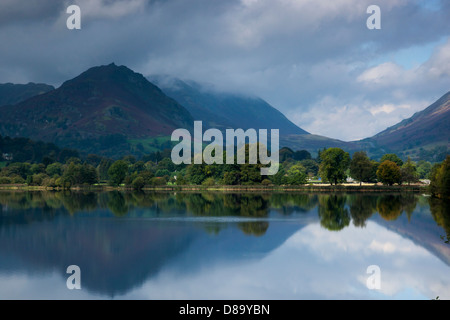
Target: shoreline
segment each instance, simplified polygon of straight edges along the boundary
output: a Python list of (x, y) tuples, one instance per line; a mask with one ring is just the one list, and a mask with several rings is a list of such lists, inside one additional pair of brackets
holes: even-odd
[[(429, 193), (428, 186), (424, 185), (397, 185), (393, 186), (375, 185), (347, 185), (334, 186), (328, 185), (313, 185), (291, 186), (263, 186), (259, 185), (239, 186), (175, 186), (164, 186), (144, 187), (140, 192), (232, 192), (285, 192), (362, 192), (407, 193)], [(52, 188), (41, 186), (15, 185), (0, 185), (0, 191), (60, 191), (83, 192), (108, 192), (112, 191), (129, 192), (137, 191), (130, 187), (126, 187), (122, 186), (118, 187), (108, 186), (79, 186), (68, 189), (58, 188)]]

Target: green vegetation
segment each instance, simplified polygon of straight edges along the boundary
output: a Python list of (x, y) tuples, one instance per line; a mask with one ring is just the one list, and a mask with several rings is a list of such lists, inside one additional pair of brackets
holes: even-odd
[[(108, 186), (141, 190), (147, 187), (172, 185), (184, 186), (188, 185), (212, 187), (217, 186), (300, 186), (315, 183), (329, 183), (335, 186), (344, 182), (350, 177), (359, 182), (372, 183), (380, 182), (386, 185), (417, 183), (419, 179), (428, 179), (431, 172), (434, 178), (432, 189), (436, 195), (441, 195), (436, 190), (445, 190), (445, 174), (438, 170), (440, 166), (432, 167), (431, 162), (421, 161), (416, 164), (409, 159), (405, 163), (395, 154), (383, 155), (381, 163), (369, 158), (365, 152), (355, 152), (351, 159), (350, 154), (339, 148), (333, 148), (318, 150), (318, 157), (314, 158), (307, 150), (294, 151), (288, 148), (281, 148), (280, 154), (279, 172), (272, 176), (261, 176), (262, 164), (186, 165), (176, 165), (170, 160), (171, 149), (147, 153), (137, 160), (134, 156), (124, 156), (120, 161), (93, 154), (81, 158), (76, 150), (60, 149), (54, 145), (19, 138), (15, 139), (0, 137), (0, 148), (2, 159), (0, 170), (0, 185), (17, 185), (55, 189), (83, 188), (90, 187), (101, 188)], [(249, 156), (249, 145), (245, 148), (247, 164)], [(17, 161), (16, 155), (20, 158), (27, 161)]]
[(350, 155), (346, 152), (339, 148), (330, 148), (320, 153), (320, 158), (321, 162), (320, 167), (320, 174), (324, 180), (336, 185), (340, 183), (344, 182), (347, 177), (346, 172), (349, 166), (350, 162)]
[[(146, 193), (141, 191), (127, 192), (112, 191), (108, 192), (79, 192), (75, 191), (45, 192), (24, 192), (2, 191), (0, 195), (0, 207), (6, 203), (11, 210), (41, 208), (45, 210), (32, 210), (33, 214), (29, 215), (24, 211), (17, 213), (3, 215), (3, 224), (17, 222), (30, 224), (34, 221), (41, 221), (55, 218), (55, 213), (63, 214), (66, 212), (72, 215), (78, 212), (94, 210), (98, 208), (108, 208), (111, 213), (117, 216), (146, 217), (158, 216), (183, 211), (189, 215), (218, 217), (231, 216), (237, 216), (251, 218), (268, 218), (272, 211), (287, 216), (309, 211), (316, 207), (321, 226), (331, 231), (338, 231), (348, 227), (352, 222), (355, 227), (364, 227), (368, 219), (377, 213), (383, 220), (392, 221), (397, 219), (405, 213), (409, 218), (422, 198), (410, 193), (383, 193), (379, 194), (365, 193), (325, 193), (321, 194), (313, 193), (222, 193), (200, 192), (161, 193), (151, 192)], [(443, 228), (443, 237), (449, 238), (450, 233), (450, 217), (448, 213), (449, 206), (447, 201), (430, 197), (428, 199), (433, 217), (439, 226)], [(239, 227), (243, 232), (257, 236), (264, 234), (269, 226), (267, 221), (258, 221), (239, 222)], [(225, 224), (208, 224), (211, 232), (218, 233)], [(153, 208), (156, 210), (132, 210), (136, 208)], [(66, 211), (54, 211), (60, 208)]]
[(377, 176), (379, 181), (390, 186), (391, 186), (396, 183), (401, 183), (401, 172), (400, 168), (397, 163), (390, 160), (384, 160), (380, 165), (377, 171)]
[(450, 156), (447, 156), (446, 160), (442, 164), (438, 164), (433, 167), (431, 174), (431, 180), (430, 189), (433, 196), (437, 198), (448, 199), (450, 198)]
[(403, 161), (395, 154), (386, 154), (382, 156), (380, 160), (380, 163), (382, 163), (387, 160), (388, 160), (395, 163), (397, 166), (401, 167), (403, 165)]
[(404, 163), (401, 169), (401, 178), (402, 182), (407, 182), (409, 186), (410, 184), (418, 181), (419, 180), (419, 176), (417, 172), (417, 168), (415, 164), (415, 162), (414, 164), (408, 156), (408, 159), (406, 163)]
[(374, 167), (378, 165), (376, 162), (374, 163), (370, 160), (365, 152), (361, 151), (354, 154), (352, 159), (350, 163), (350, 173), (351, 177), (360, 182), (360, 186), (364, 182), (374, 182), (373, 171), (374, 173)]

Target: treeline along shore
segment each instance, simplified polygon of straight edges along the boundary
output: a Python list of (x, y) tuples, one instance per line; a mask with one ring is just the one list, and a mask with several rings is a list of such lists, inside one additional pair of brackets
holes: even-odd
[[(441, 163), (432, 163), (425, 161), (414, 162), (410, 159), (402, 160), (395, 154), (385, 154), (379, 159), (371, 159), (364, 151), (356, 152), (351, 155), (340, 148), (332, 148), (320, 150), (315, 158), (306, 150), (294, 151), (288, 148), (279, 149), (279, 170), (273, 175), (261, 175), (262, 163), (249, 164), (249, 145), (245, 146), (246, 164), (204, 164), (174, 164), (171, 159), (171, 149), (152, 153), (137, 159), (133, 156), (126, 156), (116, 160), (93, 154), (81, 157), (77, 151), (65, 149), (61, 150), (53, 145), (33, 142), (26, 139), (11, 139), (6, 137), (0, 140), (2, 160), (0, 164), (0, 190), (132, 190), (201, 191), (274, 191), (293, 192), (297, 191), (326, 192), (332, 191), (359, 192), (363, 191), (384, 192), (428, 192), (437, 197), (448, 198), (450, 193), (450, 155)], [(22, 148), (11, 148), (20, 144)], [(226, 159), (226, 151), (222, 156)]]

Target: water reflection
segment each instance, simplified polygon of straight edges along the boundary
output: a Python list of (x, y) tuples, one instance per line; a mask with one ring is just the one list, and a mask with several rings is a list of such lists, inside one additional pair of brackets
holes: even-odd
[[(301, 242), (304, 256), (309, 256), (309, 249), (322, 254), (320, 258), (315, 253), (314, 258), (319, 265), (328, 260), (326, 251), (334, 251), (341, 242), (348, 248), (357, 234), (361, 243), (354, 251), (354, 255), (363, 254), (369, 249), (388, 254), (401, 250), (425, 250), (427, 259), (437, 257), (447, 268), (450, 264), (450, 247), (448, 243), (450, 227), (449, 206), (446, 202), (411, 194), (296, 194), (289, 193), (269, 194), (252, 193), (244, 194), (202, 193), (131, 193), (111, 192), (99, 193), (41, 192), (0, 192), (0, 288), (4, 275), (28, 274), (35, 279), (56, 272), (64, 281), (66, 266), (77, 263), (83, 271), (83, 286), (90, 292), (112, 297), (125, 295), (136, 290), (151, 279), (158, 279), (169, 270), (179, 275), (197, 274), (199, 270), (208, 270), (232, 263), (258, 263), (254, 270), (261, 268), (260, 264), (286, 245)], [(299, 262), (290, 252), (281, 258), (286, 265)], [(308, 275), (317, 275), (312, 263), (308, 268)], [(292, 269), (292, 275), (281, 272), (280, 276), (299, 277)], [(277, 293), (273, 298), (290, 297)], [(155, 291), (150, 297), (158, 298)], [(320, 249), (318, 238), (323, 240)]]
[[(0, 199), (1, 227), (10, 223), (25, 224), (35, 221), (51, 220), (57, 215), (75, 215), (81, 212), (88, 212), (105, 209), (117, 217), (137, 216), (142, 217), (161, 216), (174, 214), (215, 217), (233, 216), (247, 218), (268, 218), (271, 212), (287, 216), (295, 214), (307, 213), (317, 207), (321, 226), (331, 231), (339, 231), (349, 226), (351, 220), (356, 227), (366, 227), (366, 221), (377, 212), (384, 220), (393, 221), (397, 219), (404, 213), (410, 219), (420, 197), (411, 193), (399, 194), (300, 194), (285, 193), (263, 194), (183, 193), (125, 193), (116, 191), (102, 193), (88, 192), (0, 192)], [(442, 200), (429, 198), (428, 201), (433, 218), (445, 231), (446, 235), (450, 235), (450, 205)], [(263, 235), (270, 224), (266, 221), (246, 221), (240, 224), (242, 231), (247, 234)], [(208, 226), (210, 232), (217, 234), (220, 230), (220, 223), (214, 227)], [(143, 211), (135, 210), (140, 208), (149, 210)]]

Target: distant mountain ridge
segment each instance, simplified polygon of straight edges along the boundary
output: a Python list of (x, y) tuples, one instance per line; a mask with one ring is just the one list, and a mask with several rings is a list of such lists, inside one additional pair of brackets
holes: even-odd
[(310, 134), (297, 126), (289, 120), (279, 111), (273, 107), (261, 98), (248, 96), (241, 94), (222, 92), (209, 88), (207, 88), (193, 81), (183, 81), (179, 79), (166, 76), (156, 76), (148, 76), (149, 80), (155, 83), (169, 96), (176, 100), (182, 105), (191, 113), (195, 120), (202, 120), (206, 128), (216, 128), (221, 130), (228, 129), (236, 129), (240, 128), (246, 130), (251, 128), (258, 129), (280, 129), (280, 135), (295, 134)]
[(91, 153), (98, 153), (111, 156), (121, 152), (129, 152), (128, 139), (143, 139), (160, 135), (169, 135), (177, 128), (191, 128), (193, 124), (193, 119), (189, 112), (174, 100), (168, 97), (157, 87), (151, 83), (141, 75), (132, 71), (125, 66), (110, 65), (91, 68), (73, 79), (65, 82), (57, 89), (37, 96), (15, 105), (2, 107), (3, 116), (0, 120), (0, 134), (14, 137), (19, 136), (30, 137)]
[(32, 97), (42, 94), (46, 93), (55, 89), (53, 86), (41, 83), (37, 84), (31, 82), (27, 84), (11, 84), (13, 83), (0, 84), (0, 106), (11, 105), (19, 103), (24, 101)]
[(280, 147), (288, 147), (294, 150), (307, 150), (315, 156), (320, 148), (338, 147), (350, 152), (364, 150), (375, 159), (386, 153), (398, 153), (402, 158), (425, 159), (437, 162), (448, 153), (450, 137), (450, 92), (424, 110), (370, 138), (358, 141), (346, 142), (309, 133), (295, 125), (279, 111), (261, 98), (220, 91), (194, 82), (164, 76), (149, 76), (150, 80), (126, 67), (112, 64), (90, 68), (78, 76), (65, 82), (57, 89), (48, 85), (31, 83), (26, 85), (0, 84), (0, 136), (25, 137), (52, 143), (64, 148), (78, 149), (82, 154), (94, 153), (115, 158), (128, 154), (140, 155), (172, 147), (170, 136), (173, 130), (180, 128), (192, 129), (194, 120), (203, 120), (203, 128), (234, 129), (280, 129)]
[(289, 147), (295, 150), (307, 150), (314, 154), (320, 149), (331, 147), (339, 147), (351, 150), (357, 147), (355, 143), (342, 141), (322, 136), (310, 134), (293, 123), (279, 111), (261, 98), (220, 91), (193, 81), (185, 81), (168, 76), (154, 75), (147, 78), (155, 83), (169, 96), (176, 100), (188, 109), (195, 119), (204, 121), (207, 128), (217, 128), (223, 131), (228, 128), (236, 129), (241, 128), (245, 130), (250, 128), (259, 129), (280, 129), (280, 147)]
[(450, 144), (450, 91), (435, 102), (425, 109), (416, 113), (411, 117), (402, 121), (396, 125), (392, 126), (370, 138), (362, 140), (359, 142), (364, 148), (381, 150), (381, 152), (392, 152), (397, 153), (404, 158), (410, 156), (414, 158), (419, 156), (421, 151), (423, 154), (427, 150), (431, 152), (438, 152), (432, 150), (442, 150), (441, 153), (445, 154)]

